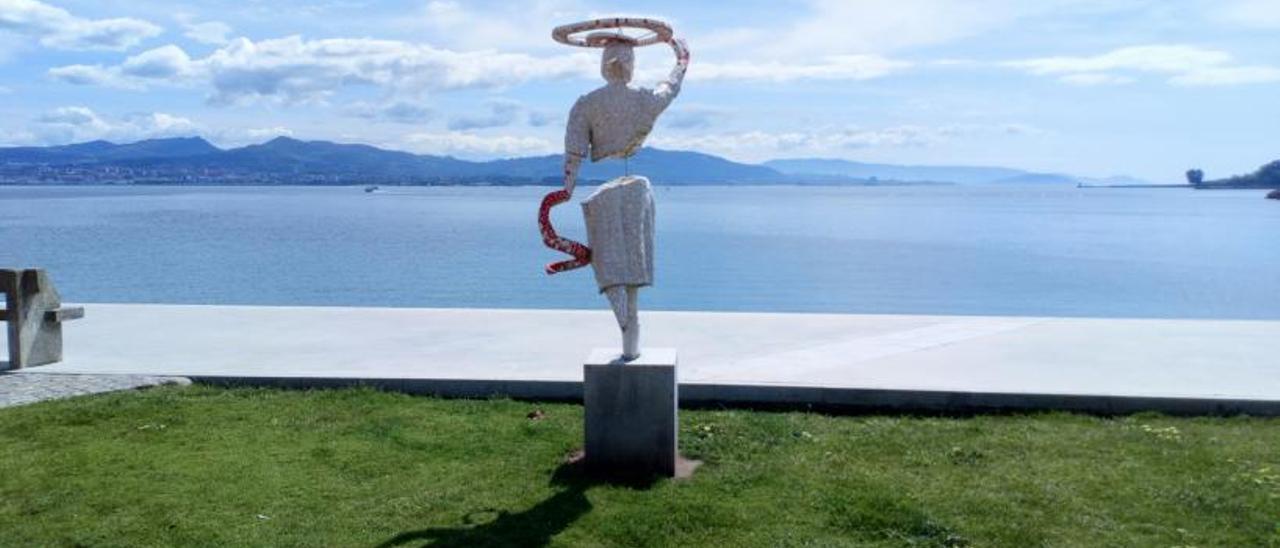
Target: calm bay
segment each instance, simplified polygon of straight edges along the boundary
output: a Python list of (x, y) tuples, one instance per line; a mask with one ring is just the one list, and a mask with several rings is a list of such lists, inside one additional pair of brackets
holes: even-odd
[[(656, 286), (641, 292), (642, 308), (676, 310), (1249, 319), (1280, 319), (1280, 203), (1262, 199), (1264, 191), (1194, 191), (1183, 189), (1092, 189), (1028, 186), (740, 187), (658, 187), (658, 249)], [(49, 268), (66, 300), (82, 302), (501, 308), (604, 308), (588, 269), (547, 277), (543, 264), (563, 257), (541, 246), (534, 218), (545, 187), (389, 187), (371, 194), (358, 187), (272, 187), (0, 186), (0, 266)], [(568, 237), (582, 238), (581, 213), (575, 204), (555, 209), (556, 226)]]

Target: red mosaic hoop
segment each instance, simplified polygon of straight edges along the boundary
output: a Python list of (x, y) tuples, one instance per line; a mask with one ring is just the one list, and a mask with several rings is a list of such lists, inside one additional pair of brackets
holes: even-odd
[[(674, 36), (671, 26), (664, 22), (655, 19), (614, 17), (591, 20), (563, 25), (555, 28), (552, 33), (552, 37), (555, 41), (568, 45), (580, 47), (604, 47), (611, 41), (622, 41), (631, 43), (635, 47), (640, 47), (667, 42)], [(648, 32), (634, 36), (624, 33), (622, 29), (640, 29)], [(581, 33), (591, 31), (599, 31), (605, 29), (615, 29), (616, 33), (594, 32), (586, 36), (574, 36)]]

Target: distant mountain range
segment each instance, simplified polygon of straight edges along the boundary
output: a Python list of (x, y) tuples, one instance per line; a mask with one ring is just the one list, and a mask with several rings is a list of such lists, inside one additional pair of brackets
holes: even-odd
[[(344, 144), (279, 137), (264, 143), (223, 150), (198, 137), (147, 140), (125, 144), (97, 141), (61, 146), (0, 148), (0, 184), (494, 184), (560, 184), (563, 156), (549, 155), (473, 162), (446, 156), (422, 155), (356, 144)], [(664, 185), (718, 184), (982, 184), (1023, 183), (1074, 184), (1087, 179), (998, 167), (962, 166), (906, 166), (823, 159), (776, 159), (760, 165), (740, 163), (703, 153), (645, 148), (629, 159), (629, 169)], [(579, 177), (585, 181), (603, 181), (623, 174), (623, 162), (584, 163)]]

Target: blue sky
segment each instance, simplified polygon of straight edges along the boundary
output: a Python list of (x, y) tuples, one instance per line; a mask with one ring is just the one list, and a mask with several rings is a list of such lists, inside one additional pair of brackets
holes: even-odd
[[(642, 15), (668, 19), (694, 55), (684, 90), (650, 137), (649, 145), (708, 152), (747, 162), (786, 157), (828, 157), (891, 163), (997, 165), (1091, 176), (1128, 174), (1162, 182), (1179, 180), (1187, 167), (1201, 167), (1212, 177), (1247, 171), (1280, 155), (1280, 0), (849, 0), (701, 2), (614, 2), (577, 0), (368, 2), (357, 0), (310, 1), (0, 0), (0, 145), (56, 144), (102, 138), (115, 141), (199, 134), (224, 147), (264, 141), (276, 135), (363, 143), (415, 152), (486, 158), (559, 152), (564, 118), (574, 99), (600, 83), (595, 52), (555, 44), (548, 36), (555, 25), (597, 16)], [(670, 49), (654, 47), (639, 50), (637, 84), (651, 85), (670, 67)]]

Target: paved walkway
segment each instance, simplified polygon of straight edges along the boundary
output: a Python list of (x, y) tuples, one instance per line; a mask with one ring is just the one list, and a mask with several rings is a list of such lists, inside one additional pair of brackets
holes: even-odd
[[(923, 409), (1053, 408), (1120, 411), (1149, 408), (1171, 411), (1280, 413), (1280, 322), (869, 315), (642, 312), (642, 339), (646, 346), (679, 348), (682, 400), (806, 403)], [(581, 363), (591, 348), (617, 346), (616, 326), (609, 311), (346, 308), (87, 304), (85, 318), (66, 326), (66, 361), (29, 372), (187, 376), (200, 380), (324, 386), (369, 382), (394, 388), (452, 394), (502, 393), (530, 397), (581, 397)]]
[(18, 372), (16, 373), (0, 373), (0, 408), (33, 403), (40, 401), (169, 384), (189, 384), (190, 380), (180, 377), (162, 377), (139, 375), (125, 375), (105, 374), (91, 375), (69, 374), (51, 374), (34, 372)]

